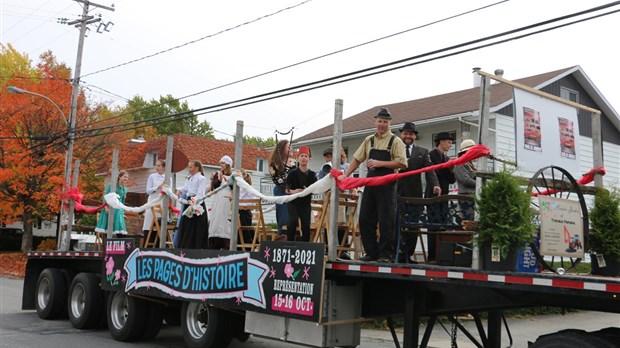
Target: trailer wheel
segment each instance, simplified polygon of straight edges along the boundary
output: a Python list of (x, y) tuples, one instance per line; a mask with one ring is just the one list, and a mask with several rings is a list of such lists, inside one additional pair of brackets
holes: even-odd
[(55, 319), (66, 315), (67, 288), (65, 280), (61, 271), (55, 268), (46, 268), (41, 273), (37, 281), (36, 292), (36, 309), (38, 314), (41, 319)]
[(227, 325), (227, 312), (200, 302), (187, 302), (182, 305), (181, 321), (183, 334), (185, 342), (188, 347), (195, 347), (214, 348), (227, 347), (232, 339), (232, 332)]
[(156, 337), (160, 331), (163, 323), (163, 317), (164, 307), (162, 304), (154, 302), (147, 302), (147, 312), (146, 325), (142, 334), (141, 338), (145, 340), (149, 340)]
[(582, 330), (569, 329), (565, 330), (550, 334), (541, 336), (532, 344), (528, 348), (567, 348), (571, 347), (590, 348), (616, 348), (617, 345), (588, 333)]
[(172, 304), (167, 304), (169, 305), (165, 308), (164, 315), (164, 319), (167, 325), (172, 326), (180, 326), (181, 324), (181, 307), (180, 305)]
[(68, 308), (69, 319), (74, 328), (81, 329), (88, 329), (96, 327), (99, 323), (104, 309), (103, 293), (100, 288), (98, 277), (92, 273), (79, 273), (74, 277), (69, 289)]
[(145, 301), (132, 297), (121, 291), (111, 292), (108, 299), (106, 315), (107, 314), (108, 329), (115, 340), (124, 342), (138, 339), (143, 334), (146, 323), (147, 305)]

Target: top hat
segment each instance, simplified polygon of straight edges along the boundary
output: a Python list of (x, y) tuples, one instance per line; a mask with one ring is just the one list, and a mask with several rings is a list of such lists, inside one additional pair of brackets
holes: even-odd
[(476, 143), (474, 140), (470, 139), (466, 139), (460, 144), (460, 148), (459, 153), (465, 152), (468, 149), (476, 145)]
[(390, 120), (392, 119), (391, 115), (387, 109), (388, 108), (380, 108), (375, 117), (376, 118), (381, 118), (385, 119)]
[(414, 123), (410, 122), (405, 122), (405, 123), (402, 128), (399, 129), (400, 132), (406, 131), (410, 131), (418, 135), (418, 132)]
[(447, 132), (441, 132), (437, 134), (435, 138), (435, 142), (438, 142), (442, 140), (450, 140), (454, 141), (455, 139)]

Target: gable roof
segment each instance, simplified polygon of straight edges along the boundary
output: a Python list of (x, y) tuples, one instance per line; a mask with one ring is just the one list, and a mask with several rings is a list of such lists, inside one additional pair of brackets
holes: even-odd
[[(480, 87), (474, 87), (469, 89), (403, 102), (376, 106), (360, 113), (343, 119), (343, 125), (342, 130), (343, 134), (367, 131), (375, 128), (375, 114), (380, 107), (387, 107), (392, 115), (391, 125), (395, 126), (409, 122), (414, 122), (448, 116), (478, 112), (480, 107)], [(587, 77), (578, 66), (576, 66), (519, 79), (514, 81), (533, 88), (540, 88), (568, 74), (578, 71), (581, 83), (586, 82), (593, 86)], [(513, 96), (513, 88), (506, 84), (491, 84), (491, 110), (511, 100)], [(299, 143), (333, 136), (333, 125), (329, 125), (296, 139), (295, 142)], [(600, 94), (594, 87), (593, 92)]]
[[(217, 166), (222, 156), (227, 155), (234, 159), (235, 151), (235, 146), (234, 142), (207, 138), (185, 134), (174, 134), (173, 158), (172, 171), (177, 172), (186, 168), (187, 164), (190, 160), (199, 160), (204, 165), (210, 165)], [(166, 155), (167, 137), (162, 137), (140, 144), (136, 144), (133, 149), (137, 154), (126, 167), (128, 168), (142, 168), (144, 163), (145, 157), (150, 153), (157, 153), (157, 159), (166, 159)], [(270, 151), (263, 147), (251, 145), (243, 145), (242, 168), (250, 170), (257, 170), (257, 158), (262, 158), (267, 159), (270, 155)]]

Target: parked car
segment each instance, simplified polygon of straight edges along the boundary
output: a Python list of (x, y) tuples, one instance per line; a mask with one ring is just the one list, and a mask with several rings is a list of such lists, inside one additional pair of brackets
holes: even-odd
[(23, 231), (21, 228), (0, 227), (0, 251), (17, 251), (21, 250)]

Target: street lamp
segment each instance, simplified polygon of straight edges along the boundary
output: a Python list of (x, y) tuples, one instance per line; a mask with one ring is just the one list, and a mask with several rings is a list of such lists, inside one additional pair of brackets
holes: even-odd
[(15, 86), (8, 86), (7, 89), (8, 92), (14, 94), (29, 94), (33, 95), (38, 96), (47, 100), (52, 103), (63, 117), (63, 121), (64, 120), (66, 125), (68, 125), (68, 121), (66, 116), (59, 106), (51, 99), (48, 97), (44, 95), (26, 90), (19, 88)]
[[(56, 107), (56, 108), (63, 117), (63, 119), (69, 127), (68, 132), (68, 148), (65, 160), (65, 169), (64, 173), (65, 179), (65, 189), (71, 188), (71, 167), (73, 147), (73, 136), (75, 125), (75, 119), (73, 116), (73, 109), (71, 115), (71, 122), (68, 122), (66, 116), (60, 107), (50, 98), (44, 95), (19, 88), (15, 86), (8, 86), (6, 90), (10, 93), (19, 94), (29, 94), (41, 97), (47, 100)], [(61, 249), (68, 251), (70, 239), (71, 228), (73, 216), (72, 200), (69, 205), (68, 223), (65, 237), (61, 239)], [(58, 226), (60, 226), (63, 220), (62, 216), (64, 210), (61, 204), (60, 218), (59, 216)]]

